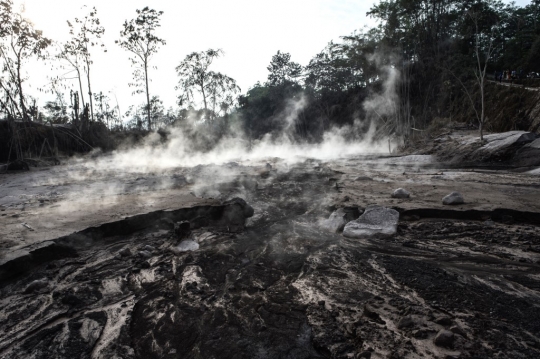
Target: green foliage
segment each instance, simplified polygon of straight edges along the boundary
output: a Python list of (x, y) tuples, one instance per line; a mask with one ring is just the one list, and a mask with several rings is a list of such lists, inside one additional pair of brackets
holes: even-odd
[(187, 107), (196, 108), (200, 106), (198, 99), (201, 99), (205, 117), (211, 121), (218, 117), (227, 115), (235, 104), (236, 94), (241, 91), (235, 80), (221, 73), (212, 71), (209, 69), (214, 60), (223, 54), (222, 50), (207, 49), (206, 51), (189, 53), (182, 62), (176, 67), (176, 71), (179, 77), (179, 82), (176, 89), (181, 91), (178, 100), (180, 107)]
[(271, 61), (267, 69), (269, 71), (268, 80), (266, 84), (270, 86), (276, 86), (281, 85), (285, 83), (298, 83), (298, 81), (302, 75), (303, 69), (301, 65), (297, 63), (291, 61), (291, 55), (288, 53), (281, 53), (279, 50), (276, 55), (273, 56)]

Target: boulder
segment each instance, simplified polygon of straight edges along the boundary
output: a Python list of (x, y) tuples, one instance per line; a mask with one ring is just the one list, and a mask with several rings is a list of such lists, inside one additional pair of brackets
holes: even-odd
[(138, 252), (139, 256), (145, 259), (151, 258), (152, 257), (152, 253), (149, 252), (145, 250), (142, 250)]
[(537, 135), (531, 132), (519, 131), (508, 131), (510, 132), (497, 133), (484, 136), (484, 141), (486, 142), (478, 151), (491, 154), (495, 154), (508, 148), (512, 146), (521, 146), (534, 141), (536, 139)]
[(370, 237), (378, 235), (390, 236), (396, 233), (399, 219), (399, 213), (395, 210), (376, 205), (372, 205), (367, 207), (364, 213), (357, 219), (346, 224), (343, 231), (343, 236), (351, 238), (359, 238)]
[(402, 317), (398, 323), (397, 326), (398, 329), (402, 329), (412, 327), (416, 324), (415, 323), (412, 317), (413, 316), (408, 315), (403, 317)]
[(462, 204), (464, 203), (464, 199), (462, 195), (458, 192), (453, 192), (444, 197), (442, 201), (444, 205), (457, 205)]
[(26, 288), (24, 292), (26, 294), (35, 292), (48, 286), (48, 282), (49, 283), (47, 279), (43, 278), (44, 279), (35, 280), (30, 283)]
[(342, 232), (347, 223), (357, 218), (360, 214), (358, 208), (348, 207), (350, 208), (340, 208), (333, 212), (328, 219), (321, 221), (320, 225), (322, 228), (334, 233)]
[(532, 142), (524, 146), (517, 151), (513, 159), (513, 164), (524, 167), (532, 166), (536, 166), (540, 165), (540, 137)]
[(391, 197), (401, 199), (410, 197), (410, 192), (402, 188), (397, 188), (399, 189), (394, 190)]
[(117, 253), (122, 257), (130, 257), (132, 254), (129, 248), (125, 247), (127, 248), (124, 248)]
[(454, 341), (454, 333), (448, 330), (443, 329), (439, 331), (434, 339), (434, 344), (440, 347), (450, 348), (452, 345)]
[(191, 225), (189, 221), (180, 221), (182, 222), (175, 223), (174, 226), (174, 232), (176, 236), (179, 240), (189, 237), (191, 233)]

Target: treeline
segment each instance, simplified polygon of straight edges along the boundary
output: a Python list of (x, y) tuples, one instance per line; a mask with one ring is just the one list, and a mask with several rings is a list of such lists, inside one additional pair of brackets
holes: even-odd
[[(382, 0), (367, 13), (378, 22), (376, 27), (357, 32), (330, 43), (305, 66), (293, 61), (290, 54), (278, 51), (269, 61), (267, 81), (254, 85), (243, 94), (233, 78), (213, 70), (212, 65), (224, 52), (218, 49), (194, 52), (185, 57), (176, 68), (178, 101), (175, 108), (165, 109), (161, 100), (149, 88), (149, 70), (154, 56), (167, 41), (157, 36), (162, 13), (147, 7), (137, 11), (133, 19), (125, 21), (116, 43), (128, 52), (133, 69), (133, 91), (145, 95), (146, 103), (131, 106), (123, 115), (116, 100), (92, 87), (92, 55), (97, 51), (107, 51), (102, 39), (105, 30), (94, 7), (83, 17), (68, 21), (70, 38), (66, 43), (55, 43), (12, 9), (12, 0), (0, 0), (0, 59), (2, 66), (0, 81), (0, 117), (12, 122), (39, 122), (49, 124), (71, 124), (82, 140), (93, 126), (105, 126), (111, 130), (154, 130), (172, 125), (187, 126), (195, 124), (212, 134), (211, 141), (232, 131), (243, 131), (251, 141), (286, 131), (298, 141), (320, 141), (329, 129), (350, 125), (349, 137), (360, 136), (374, 125), (378, 136), (398, 136), (406, 140), (413, 130), (425, 129), (434, 118), (451, 118), (457, 102), (465, 101), (474, 111), (475, 121), (482, 131), (486, 121), (485, 89), (488, 78), (506, 70), (521, 76), (540, 71), (540, 0), (535, 0), (523, 7), (492, 0)], [(24, 84), (33, 80), (24, 76), (27, 61), (32, 58), (57, 62), (70, 70), (78, 85), (67, 93), (63, 93), (65, 78), (52, 78), (48, 88), (40, 90), (55, 93), (56, 99), (39, 108), (37, 99), (28, 95)]]

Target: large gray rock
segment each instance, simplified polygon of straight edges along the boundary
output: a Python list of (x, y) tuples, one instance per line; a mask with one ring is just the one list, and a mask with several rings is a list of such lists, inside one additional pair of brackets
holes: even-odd
[(359, 238), (370, 237), (378, 235), (382, 235), (387, 236), (395, 234), (397, 230), (397, 226), (399, 219), (399, 213), (395, 210), (376, 205), (372, 205), (367, 207), (364, 213), (356, 220), (350, 222), (345, 225), (343, 235), (350, 238)]
[(444, 205), (457, 205), (462, 204), (464, 203), (464, 199), (462, 195), (458, 192), (452, 192), (443, 198), (443, 200), (442, 200)]
[(540, 165), (540, 138), (524, 146), (516, 152), (516, 154), (513, 159), (513, 163), (517, 166), (521, 166), (525, 167), (532, 166), (536, 166)]
[(342, 232), (347, 223), (357, 218), (360, 214), (357, 208), (339, 208), (331, 214), (329, 218), (321, 221), (320, 225), (322, 228), (334, 233)]
[[(510, 131), (508, 132), (492, 134), (484, 136), (484, 142), (481, 147), (474, 150), (471, 157), (472, 159), (476, 159), (492, 161), (496, 161), (507, 160), (511, 158), (526, 145), (534, 141), (538, 137), (535, 133), (522, 131)], [(523, 153), (522, 156), (524, 156), (523, 161), (526, 161), (527, 154)], [(475, 143), (479, 143), (479, 138), (475, 138)], [(534, 156), (534, 148), (531, 154)]]
[(508, 131), (510, 132), (497, 133), (484, 136), (484, 141), (488, 142), (480, 148), (481, 151), (486, 152), (497, 152), (511, 146), (518, 145), (523, 145), (531, 142), (536, 139), (537, 135), (531, 132), (519, 131)]
[(410, 192), (402, 188), (398, 188), (392, 193), (392, 197), (395, 198), (399, 199), (408, 198), (410, 197)]

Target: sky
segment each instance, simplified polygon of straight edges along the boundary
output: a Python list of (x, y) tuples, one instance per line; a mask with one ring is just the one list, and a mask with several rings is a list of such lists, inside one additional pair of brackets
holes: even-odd
[[(213, 68), (235, 79), (244, 93), (258, 81), (265, 81), (268, 73), (266, 69), (272, 57), (278, 50), (290, 53), (293, 61), (305, 65), (332, 40), (338, 41), (340, 37), (376, 23), (365, 14), (376, 1), (332, 0), (174, 0), (145, 0), (15, 0), (15, 9), (23, 11), (23, 16), (31, 20), (37, 29), (42, 30), (45, 36), (61, 43), (69, 37), (67, 21), (84, 15), (94, 5), (105, 31), (103, 41), (107, 49), (107, 53), (97, 50), (93, 53), (92, 86), (93, 93), (101, 91), (118, 101), (123, 114), (129, 106), (145, 103), (144, 95), (132, 95), (133, 89), (127, 85), (131, 80), (132, 69), (128, 59), (129, 54), (115, 43), (125, 20), (136, 18), (136, 10), (147, 6), (163, 12), (161, 26), (155, 34), (168, 41), (151, 60), (151, 64), (158, 68), (150, 70), (150, 95), (158, 95), (163, 100), (165, 107), (174, 106), (178, 93), (174, 88), (178, 81), (175, 68), (187, 54), (212, 48), (224, 50), (224, 56), (214, 62)], [(49, 76), (61, 73), (53, 67), (30, 62), (26, 68), (32, 80), (32, 88), (47, 86)], [(39, 94), (39, 103), (52, 99), (49, 95)], [(65, 84), (76, 89), (76, 80), (66, 80)], [(531, 1), (521, 0), (516, 3), (523, 6)]]

